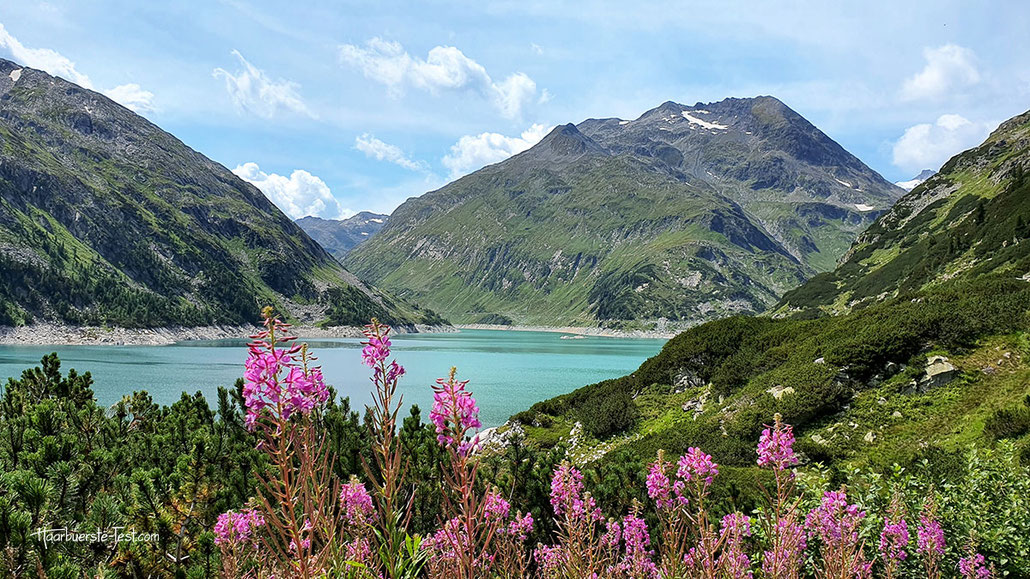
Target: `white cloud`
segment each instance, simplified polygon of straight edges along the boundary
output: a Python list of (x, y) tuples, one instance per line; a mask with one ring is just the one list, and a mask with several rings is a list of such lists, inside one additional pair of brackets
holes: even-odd
[(485, 132), (478, 135), (467, 135), (460, 138), (457, 143), (451, 146), (450, 151), (442, 160), (443, 165), (449, 169), (451, 180), (479, 169), (486, 165), (498, 162), (528, 149), (540, 141), (551, 130), (541, 124), (534, 124), (518, 137), (510, 137), (496, 133)]
[(92, 89), (93, 85), (88, 77), (77, 70), (74, 62), (54, 50), (43, 48), (28, 48), (23, 45), (0, 24), (0, 53), (9, 56), (14, 60), (32, 68), (38, 69), (63, 78), (87, 89)]
[(972, 50), (953, 44), (948, 44), (940, 47), (923, 49), (926, 64), (923, 70), (905, 81), (901, 91), (902, 100), (908, 101), (939, 98), (959, 89), (980, 83), (980, 74), (976, 66), (976, 57)]
[(539, 45), (535, 43), (531, 43), (530, 46), (531, 50), (537, 55), (543, 55), (544, 51), (542, 47)]
[(355, 138), (355, 148), (370, 158), (390, 162), (409, 170), (424, 172), (428, 172), (429, 168), (425, 162), (412, 160), (398, 147), (385, 142), (368, 133)]
[(269, 174), (262, 171), (257, 163), (248, 162), (233, 169), (233, 173), (256, 186), (276, 205), (293, 219), (311, 215), (329, 219), (338, 219), (352, 216), (354, 212), (343, 208), (338, 201), (331, 193), (330, 189), (324, 181), (308, 172), (300, 169), (294, 170), (289, 177), (273, 173)]
[(154, 95), (149, 91), (144, 90), (137, 84), (131, 83), (118, 86), (102, 92), (113, 100), (135, 112), (140, 113), (154, 111), (153, 100)]
[(946, 114), (939, 117), (935, 123), (918, 124), (907, 129), (893, 147), (893, 163), (900, 168), (913, 172), (923, 169), (937, 169), (951, 157), (958, 153), (981, 143), (997, 123), (976, 123), (956, 114)]
[(408, 86), (436, 95), (443, 91), (468, 91), (477, 93), (488, 99), (506, 118), (520, 118), (524, 106), (535, 100), (536, 83), (527, 75), (518, 71), (499, 82), (494, 81), (483, 66), (465, 55), (458, 48), (450, 46), (437, 46), (431, 49), (425, 59), (411, 56), (400, 43), (373, 38), (361, 46), (348, 44), (340, 46), (339, 53), (341, 61), (360, 70), (365, 77), (385, 85), (392, 96), (399, 97)]
[(264, 118), (271, 118), (281, 110), (302, 114), (315, 118), (317, 116), (309, 110), (298, 92), (299, 86), (295, 83), (284, 79), (273, 80), (267, 76), (265, 72), (248, 62), (239, 51), (233, 49), (232, 54), (237, 58), (243, 69), (234, 74), (222, 68), (215, 68), (212, 74), (216, 78), (224, 78), (226, 89), (233, 103), (242, 110), (246, 110)]

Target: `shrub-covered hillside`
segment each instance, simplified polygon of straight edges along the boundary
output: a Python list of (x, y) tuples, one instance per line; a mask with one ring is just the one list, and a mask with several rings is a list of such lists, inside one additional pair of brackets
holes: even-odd
[(776, 312), (789, 313), (814, 308), (832, 312), (844, 311), (907, 292), (957, 279), (974, 279), (993, 272), (1012, 277), (1023, 277), (1030, 269), (1030, 180), (1026, 172), (1030, 164), (1030, 111), (1005, 122), (981, 145), (949, 160), (938, 173), (911, 191), (863, 233), (835, 271), (821, 274), (784, 296)]
[(576, 433), (583, 460), (599, 457), (612, 448), (628, 448), (650, 457), (659, 448), (675, 453), (700, 444), (725, 464), (751, 465), (753, 458), (752, 442), (773, 413), (779, 412), (798, 429), (799, 445), (811, 460), (886, 463), (909, 460), (933, 447), (956, 449), (968, 442), (1004, 437), (1026, 441), (1024, 399), (1030, 392), (1030, 339), (1026, 333), (1030, 328), (1030, 283), (994, 275), (980, 280), (954, 282), (931, 290), (905, 295), (846, 315), (808, 319), (733, 317), (692, 328), (669, 341), (662, 351), (629, 376), (593, 385), (535, 405), (514, 417), (538, 443), (547, 445), (568, 436), (578, 421), (583, 434)]

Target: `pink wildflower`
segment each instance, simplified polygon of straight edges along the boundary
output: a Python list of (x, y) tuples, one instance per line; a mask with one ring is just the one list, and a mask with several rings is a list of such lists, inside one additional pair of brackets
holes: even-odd
[(743, 548), (744, 538), (751, 536), (751, 525), (750, 518), (738, 512), (725, 515), (721, 522), (721, 535), (720, 539), (723, 544), (723, 548), (717, 561), (717, 565), (722, 569), (725, 576), (734, 579), (749, 579), (753, 576), (750, 559)]
[(920, 516), (920, 523), (917, 529), (917, 552), (924, 555), (935, 554), (940, 555), (944, 554), (945, 545), (944, 532), (939, 522), (931, 516), (924, 514)]
[(640, 578), (659, 578), (659, 570), (653, 559), (654, 552), (648, 548), (650, 544), (650, 538), (645, 520), (633, 515), (627, 515), (623, 520), (622, 537), (625, 547), (625, 552), (617, 568), (626, 573), (629, 577)]
[(593, 498), (588, 494), (583, 494), (584, 486), (582, 480), (582, 473), (567, 463), (563, 463), (553, 472), (551, 487), (550, 501), (556, 515), (567, 515), (573, 518), (587, 517), (599, 522), (603, 518)]
[(367, 522), (368, 518), (372, 513), (374, 509), (372, 499), (365, 487), (353, 474), (348, 484), (343, 485), (340, 496), (340, 503), (343, 510), (343, 515), (345, 519), (350, 525), (359, 526)]
[(958, 565), (960, 573), (964, 579), (989, 579), (991, 576), (991, 571), (986, 565), (985, 557), (981, 553), (976, 553), (960, 559)]
[(465, 454), (471, 445), (465, 443), (463, 439), (465, 433), (470, 429), (479, 428), (481, 424), (478, 418), (479, 409), (472, 395), (466, 388), (468, 381), (458, 381), (454, 379), (454, 368), (449, 379), (437, 379), (437, 384), (433, 386), (434, 394), (434, 400), (430, 415), (431, 421), (435, 424), (439, 443), (444, 446), (459, 444), (459, 454)]
[(487, 494), (484, 507), (485, 514), (487, 519), (498, 520), (507, 518), (510, 511), (510, 503), (502, 497), (498, 492), (494, 491)]
[(757, 465), (762, 466), (771, 466), (777, 470), (783, 470), (797, 464), (798, 460), (793, 448), (794, 438), (792, 426), (781, 422), (780, 415), (776, 413), (774, 425), (762, 431), (757, 449), (758, 456)]
[(566, 555), (560, 546), (549, 546), (540, 544), (534, 551), (534, 558), (541, 572), (544, 577), (557, 577), (560, 570), (566, 559)]
[(893, 523), (889, 518), (885, 518), (884, 523), (884, 527), (880, 536), (880, 552), (885, 561), (904, 561), (907, 557), (906, 549), (910, 539), (907, 523), (903, 518)]
[(222, 545), (228, 545), (250, 543), (256, 547), (257, 543), (256, 530), (265, 524), (264, 518), (254, 509), (246, 509), (239, 512), (229, 511), (219, 516), (214, 527), (215, 539), (215, 544)]
[(655, 501), (659, 509), (669, 509), (674, 505), (674, 501), (670, 497), (670, 481), (660, 453), (658, 460), (651, 464), (646, 481), (646, 485), (649, 497)]
[(265, 330), (254, 336), (255, 341), (249, 344), (250, 355), (245, 363), (243, 395), (247, 411), (246, 426), (252, 430), (265, 409), (287, 421), (295, 414), (308, 415), (316, 408), (327, 403), (328, 391), (319, 367), (308, 367), (307, 362), (314, 359), (308, 356), (306, 347), (294, 344), (286, 348), (276, 347), (280, 344), (288, 344), (296, 338), (285, 334), (289, 326), (272, 317), (270, 312), (266, 312)]
[(363, 343), (362, 358), (363, 363), (372, 369), (378, 364), (388, 358), (390, 354), (391, 342), (388, 336), (391, 329), (389, 326), (377, 324), (365, 325), (363, 332), (368, 341)]
[(685, 482), (696, 481), (699, 487), (706, 489), (713, 483), (714, 477), (718, 475), (718, 465), (713, 461), (711, 456), (704, 453), (701, 449), (694, 447), (688, 448), (687, 454), (681, 457), (679, 461), (679, 467), (677, 471), (677, 476)]
[(534, 520), (530, 512), (522, 516), (516, 516), (509, 524), (506, 528), (502, 528), (499, 532), (508, 534), (516, 538), (520, 541), (524, 541), (528, 539), (528, 534), (533, 530)]

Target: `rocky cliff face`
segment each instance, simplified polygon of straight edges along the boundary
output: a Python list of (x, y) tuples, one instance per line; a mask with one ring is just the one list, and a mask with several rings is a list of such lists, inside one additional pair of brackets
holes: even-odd
[(297, 224), (309, 235), (338, 260), (342, 260), (353, 248), (374, 236), (386, 223), (388, 215), (363, 211), (349, 218), (340, 220), (325, 219), (309, 216), (296, 220)]
[(255, 188), (143, 118), (103, 96), (37, 70), (0, 59), (0, 325), (16, 325), (42, 320), (69, 323), (129, 326), (236, 324), (256, 322), (261, 305), (271, 304), (298, 321), (316, 322), (331, 314), (336, 320), (354, 324), (370, 313), (413, 324), (419, 313), (358, 281)]
[(763, 311), (785, 292), (817, 272), (831, 269), (858, 233), (903, 193), (775, 98), (763, 97), (689, 106), (668, 102), (634, 120), (596, 119), (557, 127), (532, 149), (401, 205), (378, 236), (351, 252), (344, 262), (365, 279), (426, 303), (456, 321), (506, 320), (535, 324), (644, 324), (663, 318), (686, 325), (731, 313)]

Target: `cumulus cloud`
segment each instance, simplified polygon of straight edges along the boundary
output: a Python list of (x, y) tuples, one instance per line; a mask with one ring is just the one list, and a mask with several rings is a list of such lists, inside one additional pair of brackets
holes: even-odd
[(922, 71), (909, 78), (904, 82), (901, 92), (902, 99), (908, 101), (939, 98), (959, 89), (974, 85), (980, 82), (980, 74), (977, 68), (975, 55), (972, 50), (953, 44), (948, 44), (940, 47), (923, 49), (926, 64)]
[[(45, 48), (29, 48), (25, 46), (13, 36), (0, 23), (0, 55), (8, 57), (28, 67), (35, 68), (65, 79), (87, 89), (94, 89), (93, 83), (87, 75), (78, 71), (74, 62), (54, 50)], [(101, 91), (109, 98), (138, 113), (154, 111), (153, 100), (154, 96), (152, 92), (144, 90), (138, 84), (130, 83)]]
[(518, 137), (510, 137), (496, 133), (485, 132), (478, 135), (467, 135), (460, 138), (457, 143), (451, 146), (450, 151), (442, 160), (443, 165), (449, 169), (451, 179), (470, 173), (486, 165), (498, 162), (528, 149), (541, 140), (551, 130), (540, 124), (534, 124)]
[(233, 173), (256, 186), (276, 205), (289, 216), (294, 219), (310, 215), (330, 219), (339, 219), (351, 216), (354, 212), (343, 208), (333, 195), (325, 182), (308, 172), (300, 169), (294, 170), (289, 177), (273, 173), (269, 174), (262, 171), (257, 163), (248, 162), (233, 169)]
[(536, 92), (536, 83), (526, 74), (517, 72), (498, 82), (494, 81), (481, 64), (463, 54), (458, 48), (449, 46), (438, 46), (431, 49), (425, 59), (410, 55), (400, 43), (373, 38), (361, 46), (348, 44), (340, 46), (339, 53), (341, 61), (360, 70), (365, 77), (385, 85), (392, 96), (399, 97), (409, 87), (435, 94), (445, 91), (466, 91), (479, 94), (490, 101), (505, 118), (519, 118), (525, 105), (534, 101)]
[(263, 71), (247, 61), (239, 51), (233, 50), (231, 54), (237, 58), (242, 68), (233, 73), (221, 68), (214, 69), (213, 76), (224, 80), (227, 92), (235, 105), (239, 108), (265, 118), (271, 118), (282, 110), (302, 114), (315, 118), (316, 116), (309, 110), (298, 92), (299, 86), (295, 83), (284, 79), (273, 80)]
[(364, 153), (367, 157), (382, 161), (390, 162), (409, 170), (423, 172), (429, 172), (429, 166), (423, 161), (412, 160), (398, 147), (385, 142), (368, 133), (355, 138), (355, 149)]
[(118, 86), (108, 90), (102, 91), (105, 95), (133, 111), (138, 113), (154, 111), (153, 100), (154, 96), (152, 92), (144, 90), (137, 84), (131, 83)]
[(976, 123), (956, 114), (946, 114), (941, 116), (932, 124), (928, 123), (920, 124), (908, 128), (893, 147), (893, 163), (897, 166), (909, 171), (917, 171), (923, 169), (937, 169), (952, 156), (958, 153), (981, 143), (997, 123)]

